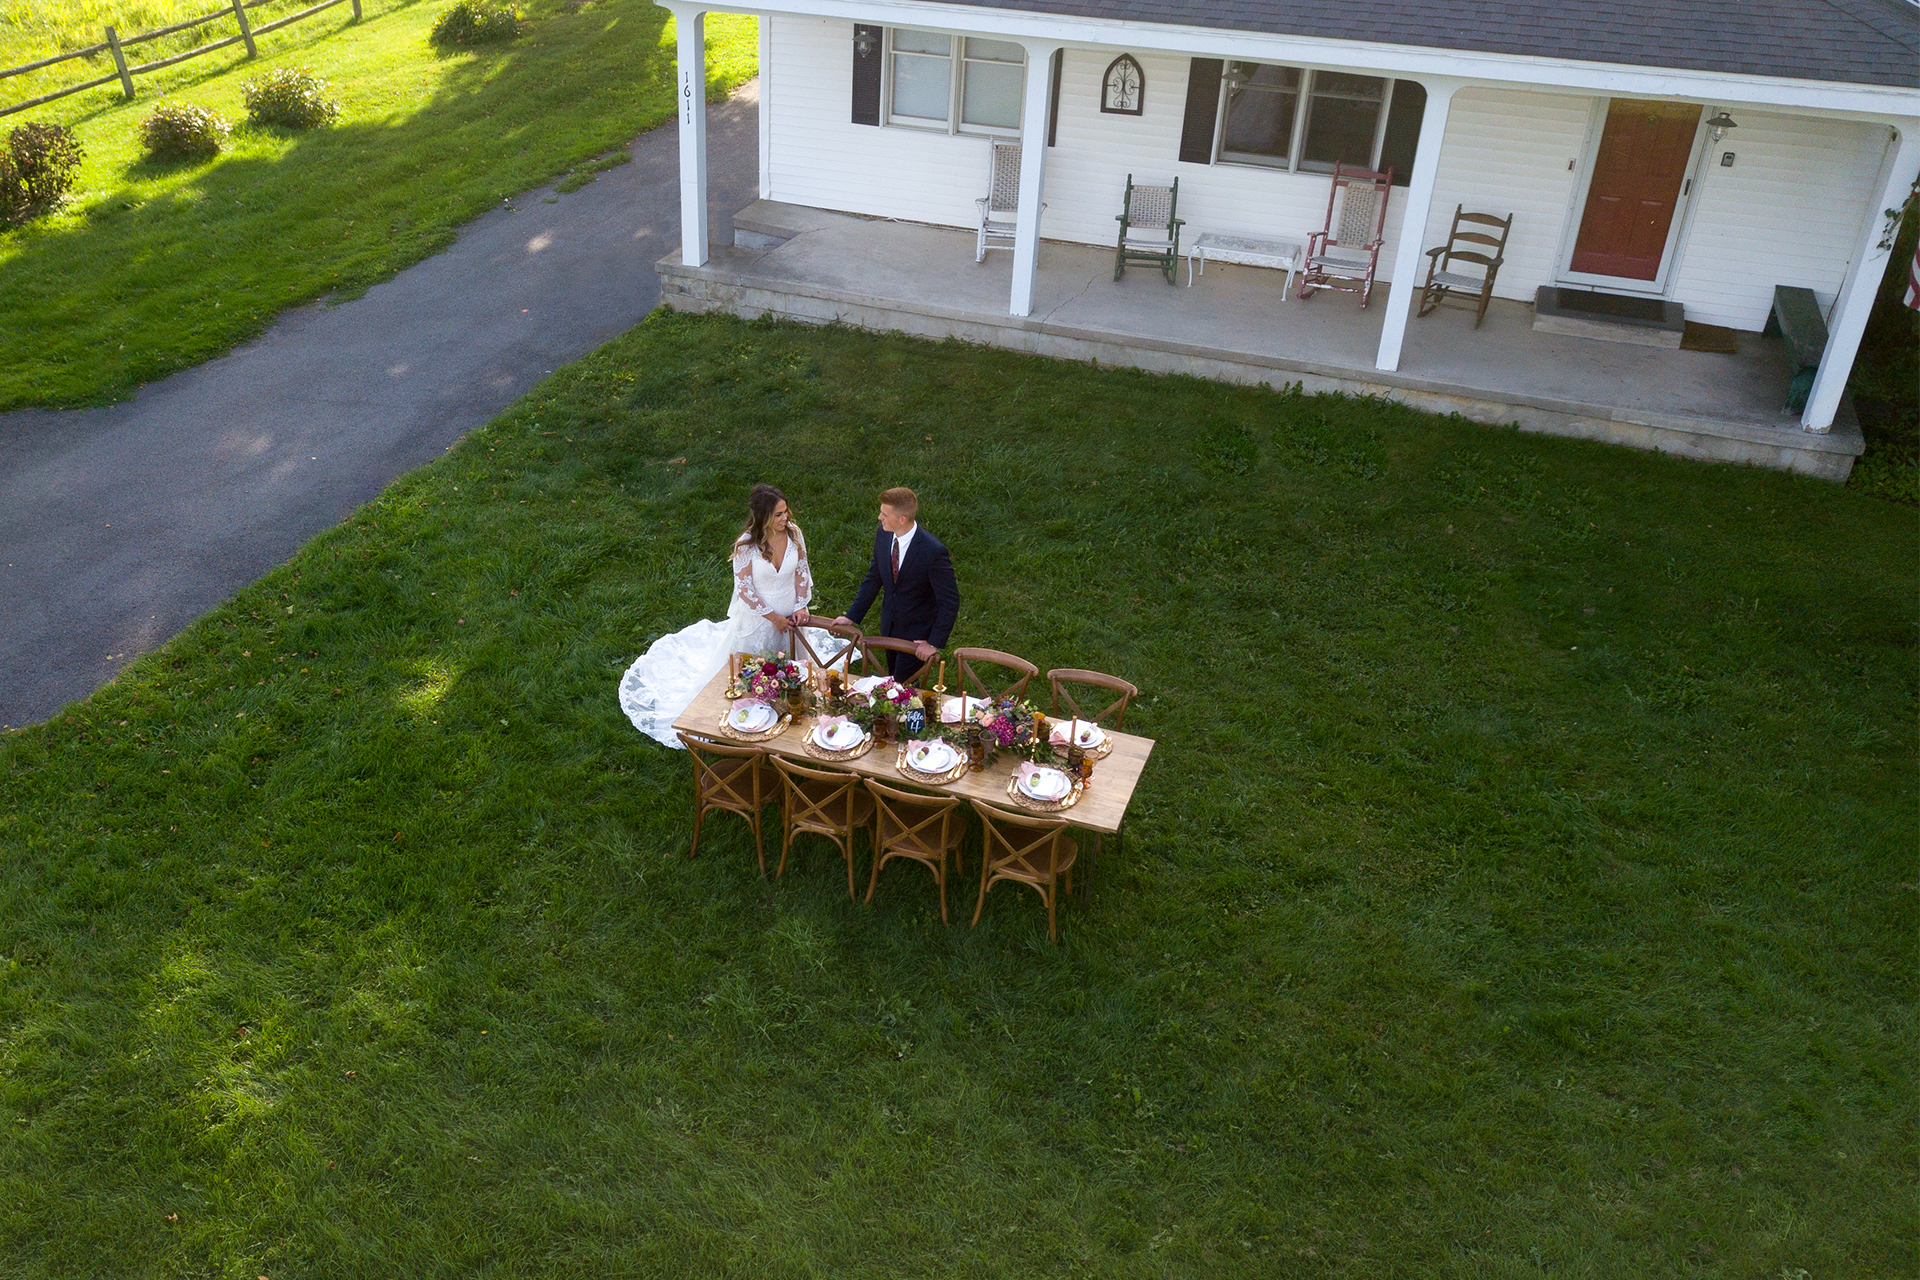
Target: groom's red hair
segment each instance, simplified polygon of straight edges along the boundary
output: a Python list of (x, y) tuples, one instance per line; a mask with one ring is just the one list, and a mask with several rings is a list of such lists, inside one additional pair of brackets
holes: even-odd
[(880, 494), (880, 502), (894, 510), (898, 514), (911, 517), (917, 514), (917, 497), (912, 489), (904, 487), (893, 487)]

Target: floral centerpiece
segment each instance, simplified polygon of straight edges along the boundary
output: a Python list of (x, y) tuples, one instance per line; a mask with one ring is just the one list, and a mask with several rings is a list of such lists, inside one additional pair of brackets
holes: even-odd
[(1009, 750), (1022, 758), (1041, 764), (1053, 764), (1057, 756), (1045, 730), (1045, 718), (1031, 703), (1010, 696), (979, 704), (965, 724), (948, 728), (959, 730), (957, 734), (949, 734), (970, 748), (976, 740), (981, 746), (980, 758), (983, 763), (992, 760), (1003, 750)]
[(743, 663), (734, 680), (733, 689), (735, 696), (773, 704), (798, 695), (805, 685), (805, 679), (799, 667), (789, 658), (774, 656), (747, 660)]
[(919, 703), (921, 692), (888, 677), (865, 692), (848, 685), (837, 685), (825, 702), (826, 709), (835, 714), (841, 714), (870, 731), (879, 726), (884, 740)]

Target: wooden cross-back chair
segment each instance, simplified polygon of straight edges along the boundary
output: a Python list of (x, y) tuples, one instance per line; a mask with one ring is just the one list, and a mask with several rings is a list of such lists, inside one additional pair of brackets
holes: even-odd
[[(1512, 213), (1503, 219), (1490, 214), (1464, 211), (1464, 206), (1458, 204), (1446, 243), (1425, 251), (1430, 260), (1417, 314), (1423, 318), (1455, 294), (1469, 300), (1456, 304), (1476, 307), (1475, 329), (1481, 326), (1499, 270), (1504, 260), (1504, 249), (1513, 221)], [(1478, 275), (1453, 270), (1455, 262), (1479, 264), (1482, 270)], [(1498, 235), (1473, 229), (1473, 225), (1497, 228)], [(1463, 231), (1462, 223), (1472, 224)]]
[[(1015, 248), (1021, 178), (1022, 146), (1018, 141), (996, 138), (991, 141), (989, 160), (989, 194), (975, 200), (979, 215), (976, 262), (983, 262), (989, 249), (1011, 249)], [(1043, 212), (1046, 207), (1044, 201), (1040, 207)]]
[[(1126, 711), (1132, 699), (1138, 696), (1138, 687), (1117, 677), (1082, 669), (1052, 669), (1047, 672), (1052, 698), (1051, 710), (1057, 717), (1063, 704), (1071, 718), (1090, 720), (1107, 728), (1117, 730), (1123, 727)], [(1118, 696), (1103, 709), (1091, 714), (1083, 710), (1073, 696), (1070, 687), (1075, 685), (1096, 688)]]
[[(991, 701), (1004, 697), (1018, 697), (1023, 694), (1030, 680), (1039, 671), (1035, 665), (1013, 654), (985, 648), (958, 647), (952, 651), (958, 665), (961, 693)], [(976, 669), (981, 666), (997, 666), (1016, 673), (1017, 678), (998, 693), (991, 689)]]
[(1169, 185), (1136, 184), (1129, 173), (1123, 198), (1123, 210), (1115, 218), (1120, 224), (1113, 279), (1119, 280), (1129, 262), (1158, 266), (1170, 285), (1175, 283), (1180, 231), (1185, 221), (1177, 217), (1178, 177)]
[(1038, 892), (1046, 905), (1050, 939), (1057, 939), (1056, 907), (1059, 887), (1072, 891), (1071, 871), (1077, 854), (1077, 844), (1067, 821), (1022, 815), (974, 801), (972, 805), (980, 816), (985, 834), (981, 884), (972, 926), (977, 926), (988, 890), (1002, 879), (1029, 886)]
[(961, 843), (965, 835), (964, 814), (959, 796), (933, 797), (886, 786), (868, 778), (866, 784), (876, 806), (874, 852), (869, 888), (865, 901), (871, 904), (883, 865), (897, 857), (917, 861), (928, 867), (936, 879), (943, 925), (949, 921), (946, 893), (948, 857), (951, 853), (957, 872)]
[[(789, 655), (797, 661), (806, 661), (813, 668), (828, 671), (838, 669), (845, 675), (852, 676), (851, 663), (860, 654), (859, 645), (863, 635), (857, 626), (832, 622), (811, 621), (792, 627), (789, 632)], [(833, 646), (824, 642), (817, 643), (808, 631), (824, 633), (843, 643), (837, 652), (832, 652)]]
[(846, 861), (850, 901), (856, 897), (853, 844), (854, 831), (866, 829), (871, 833), (874, 809), (872, 797), (862, 788), (859, 776), (850, 773), (810, 768), (777, 755), (772, 758), (784, 785), (782, 853), (775, 877), (783, 875), (795, 835), (809, 833), (820, 835), (834, 843)]
[(890, 658), (878, 655), (904, 654), (908, 661), (901, 666), (905, 673), (894, 678), (904, 684), (917, 687), (936, 659), (929, 658), (923, 662), (917, 658), (915, 642), (891, 637), (863, 635), (858, 642), (862, 651), (863, 665), (867, 675), (892, 675), (894, 670)]
[(676, 733), (692, 761), (694, 774), (694, 824), (692, 844), (687, 856), (691, 858), (697, 851), (704, 815), (712, 810), (738, 814), (747, 821), (753, 833), (762, 877), (766, 873), (761, 813), (765, 805), (779, 799), (778, 776), (767, 766), (767, 754), (759, 748), (734, 746), (680, 732)]
[(1318, 288), (1359, 293), (1364, 308), (1368, 303), (1382, 243), (1393, 170), (1373, 171), (1336, 164), (1330, 189), (1325, 228), (1310, 235), (1298, 297), (1308, 299)]

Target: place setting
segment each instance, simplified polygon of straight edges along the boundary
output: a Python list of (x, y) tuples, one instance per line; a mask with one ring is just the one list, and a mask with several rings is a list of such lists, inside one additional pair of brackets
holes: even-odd
[(934, 738), (920, 741), (902, 741), (896, 755), (895, 768), (911, 782), (927, 785), (946, 785), (957, 781), (969, 772), (969, 756), (944, 739)]
[(1113, 738), (1097, 723), (1090, 720), (1075, 718), (1068, 721), (1053, 720), (1050, 725), (1049, 740), (1056, 747), (1075, 748), (1096, 758), (1105, 758), (1113, 749)]
[(874, 744), (873, 733), (843, 714), (818, 717), (803, 741), (803, 749), (808, 756), (818, 760), (842, 762), (858, 758), (871, 750)]
[(770, 703), (744, 699), (733, 703), (720, 717), (719, 726), (722, 736), (739, 742), (761, 742), (777, 737), (791, 725), (794, 716), (783, 713)]
[(1007, 795), (1019, 807), (1038, 812), (1059, 812), (1073, 807), (1084, 793), (1085, 785), (1083, 781), (1056, 767), (1024, 761), (1007, 781)]

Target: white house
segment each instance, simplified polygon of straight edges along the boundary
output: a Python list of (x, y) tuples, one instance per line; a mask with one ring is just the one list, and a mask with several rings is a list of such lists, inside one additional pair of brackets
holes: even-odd
[[(1540, 428), (1843, 477), (1859, 449), (1843, 391), (1890, 247), (1889, 223), (1920, 169), (1920, 8), (1904, 0), (1755, 0), (1703, 9), (1642, 0), (1409, 0), (1391, 5), (1308, 0), (1013, 0), (794, 0), (738, 7), (660, 0), (675, 14), (680, 63), (683, 252), (660, 268), (669, 304), (839, 319), (1132, 363), (1372, 392)], [(1393, 172), (1376, 291), (1365, 311), (1351, 294), (1284, 300), (1279, 276), (1238, 267), (1239, 282), (1173, 290), (1134, 268), (1121, 288), (1091, 282), (1103, 247), (1109, 265), (1125, 181), (1178, 182), (1183, 232), (1301, 240), (1326, 222), (1334, 163)], [(1828, 338), (1803, 412), (1782, 416), (1790, 359), (1771, 339), (1743, 339), (1741, 360), (1533, 332), (1530, 308), (1544, 286), (1675, 304), (1693, 321), (1760, 334), (1780, 285), (1811, 290)], [(755, 12), (761, 17), (761, 206), (735, 219), (743, 249), (711, 244), (706, 204), (703, 12)], [(1428, 259), (1460, 207), (1514, 218), (1486, 332), (1409, 318)], [(1012, 252), (974, 268), (972, 250), (994, 137), (1021, 143), (1020, 199)], [(803, 259), (804, 237), (840, 246), (831, 271)]]

